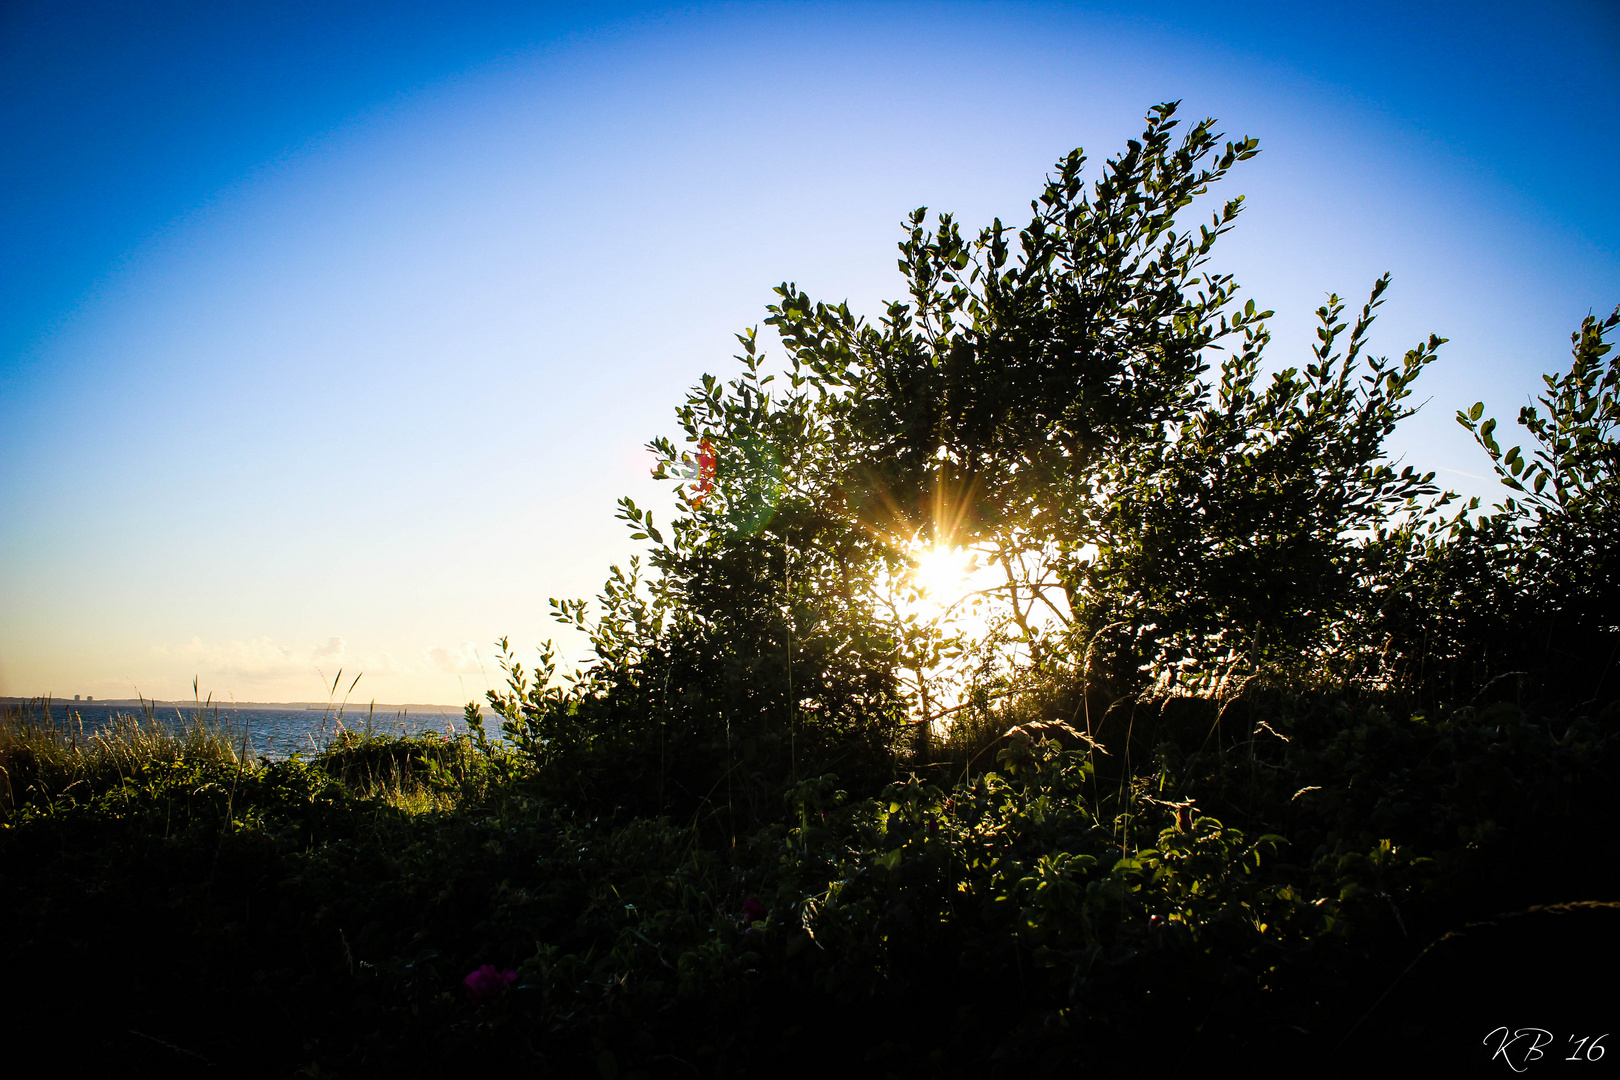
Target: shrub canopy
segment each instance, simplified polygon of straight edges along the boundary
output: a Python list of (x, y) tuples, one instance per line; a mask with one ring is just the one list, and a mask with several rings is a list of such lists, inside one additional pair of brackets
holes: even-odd
[[(1445, 339), (1432, 335), (1395, 360), (1368, 355), (1368, 335), (1390, 280), (1381, 277), (1352, 319), (1336, 295), (1319, 308), (1316, 347), (1298, 364), (1265, 374), (1269, 315), (1208, 265), (1216, 241), (1236, 223), (1243, 199), (1196, 206), (1229, 171), (1258, 152), (1256, 140), (1225, 141), (1208, 118), (1180, 133), (1175, 104), (1164, 104), (1089, 186), (1080, 149), (1060, 160), (1016, 233), (997, 219), (968, 240), (950, 214), (910, 213), (899, 249), (908, 293), (874, 322), (783, 283), (765, 319), (783, 343), (782, 364), (768, 367), (756, 327), (739, 335), (741, 372), (728, 382), (707, 374), (676, 412), (685, 440), (654, 439), (659, 476), (679, 483), (676, 518), (662, 529), (628, 498), (619, 512), (651, 554), (613, 572), (594, 613), (583, 600), (553, 601), (555, 615), (589, 633), (597, 662), (564, 689), (548, 655), (535, 685), (508, 656), (512, 692), (492, 696), (522, 745), (631, 804), (769, 814), (784, 786), (831, 769), (856, 783), (881, 781), (905, 755), (927, 763), (934, 722), (947, 715), (985, 731), (1029, 711), (1091, 722), (1121, 702), (1193, 693), (1226, 700), (1259, 675), (1348, 680), (1384, 691), (1421, 688), (1440, 594), (1536, 578), (1541, 613), (1572, 611), (1593, 573), (1608, 574), (1614, 477), (1614, 366), (1602, 373), (1603, 325), (1591, 320), (1578, 336), (1576, 368), (1520, 419), (1543, 449), (1530, 461), (1495, 446), (1493, 420), (1475, 430), (1518, 497), (1493, 516), (1443, 518), (1433, 475), (1388, 460), (1383, 441), (1411, 411), (1412, 388)], [(984, 621), (971, 632), (911, 605), (907, 573), (929, 546), (968, 547), (997, 580), (974, 584)], [(717, 461), (712, 488), (689, 483), (709, 454)], [(1590, 568), (1554, 553), (1573, 544)]]

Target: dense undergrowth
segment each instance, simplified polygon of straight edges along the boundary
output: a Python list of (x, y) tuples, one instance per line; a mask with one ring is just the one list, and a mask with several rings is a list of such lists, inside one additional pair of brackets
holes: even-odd
[[(1323, 696), (1258, 702), (1244, 720), (1251, 737), (1205, 744), (1202, 717), (1162, 733), (1158, 765), (1130, 778), (1099, 778), (1096, 752), (1008, 740), (996, 769), (950, 785), (911, 776), (870, 797), (841, 790), (833, 776), (797, 784), (779, 821), (734, 839), (685, 823), (570, 807), (469, 739), (345, 740), (308, 762), (166, 757), (48, 794), (37, 789), (9, 809), (0, 840), (7, 971), (6, 1014), (18, 1030), (75, 1030), (76, 1055), (264, 1075), (439, 1075), (477, 1065), (583, 1075), (761, 1075), (821, 1064), (879, 1076), (1009, 1075), (1215, 1054), (1325, 1062), (1423, 946), (1472, 919), (1557, 901), (1615, 899), (1615, 842), (1604, 820), (1620, 758), (1614, 713), (1548, 717), (1506, 702), (1425, 718)], [(1424, 1013), (1369, 1017), (1349, 1046), (1471, 1046), (1484, 1013), (1455, 1021), (1432, 1003)], [(480, 1001), (462, 980), (486, 963), (517, 977)], [(1579, 1005), (1565, 1003), (1562, 1023), (1580, 1023)]]
[[(76, 1062), (261, 1076), (435, 1076), (490, 1069), (558, 1076), (1017, 1076), (1202, 1065), (1356, 1067), (1425, 1058), (1451, 1071), (1491, 1062), (1480, 1040), (1499, 1026), (1537, 1026), (1589, 1048), (1611, 1019), (1588, 983), (1617, 960), (1620, 846), (1610, 807), (1620, 772), (1620, 365), (1604, 339), (1620, 315), (1584, 320), (1570, 369), (1518, 417), (1531, 453), (1501, 448), (1480, 404), (1459, 414), (1513, 494), (1492, 509), (1463, 506), (1381, 451), (1439, 337), (1390, 362), (1360, 359), (1386, 278), (1350, 326), (1331, 297), (1311, 361), (1258, 383), (1266, 313), (1235, 305), (1231, 279), (1196, 272), (1240, 208), (1235, 199), (1195, 233), (1174, 218), (1256, 145), (1219, 142), (1206, 120), (1173, 146), (1166, 105), (1087, 196), (1079, 151), (1062, 161), (1015, 241), (999, 221), (968, 243), (948, 216), (912, 215), (901, 251), (911, 295), (874, 326), (784, 285), (770, 316), (789, 356), (779, 394), (748, 331), (738, 380), (705, 379), (677, 414), (704, 463), (658, 439), (664, 473), (682, 480), (680, 511), (663, 530), (629, 499), (620, 513), (651, 554), (613, 573), (597, 603), (554, 601), (554, 614), (590, 634), (594, 663), (565, 677), (548, 647), (527, 670), (501, 641), (507, 685), (453, 737), (341, 736), (309, 758), (247, 760), (204, 716), (175, 728), (141, 717), (88, 737), (15, 709), (0, 724), (0, 1016)], [(925, 554), (962, 548), (1005, 570), (1005, 581), (979, 590), (976, 634), (926, 612), (907, 576)], [(1204, 356), (1226, 348), (1216, 381)]]

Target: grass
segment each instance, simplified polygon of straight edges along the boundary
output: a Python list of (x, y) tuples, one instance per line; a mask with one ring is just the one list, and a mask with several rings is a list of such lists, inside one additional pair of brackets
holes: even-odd
[(468, 736), (456, 734), (453, 727), (443, 735), (427, 734), (396, 736), (341, 730), (312, 758), (312, 763), (362, 798), (381, 800), (391, 807), (413, 813), (453, 809), (463, 797), (465, 786), (478, 783), (481, 760)]
[(24, 705), (7, 706), (0, 718), (0, 810), (10, 811), (28, 802), (47, 803), (63, 798), (89, 799), (118, 786), (150, 764), (179, 762), (237, 764), (240, 756), (235, 734), (215, 716), (211, 718), (201, 709), (172, 721), (159, 718), (150, 707), (142, 715), (116, 714), (105, 727), (86, 733), (82, 717), (72, 713), (65, 723), (53, 718), (47, 698)]
[[(241, 732), (202, 706), (168, 720), (149, 707), (140, 714), (115, 713), (102, 727), (87, 731), (82, 716), (73, 712), (67, 721), (54, 718), (46, 698), (8, 707), (0, 717), (0, 812), (12, 812), (28, 804), (40, 806), (92, 800), (164, 765), (217, 765), (259, 769), (249, 761)], [(461, 800), (464, 786), (477, 780), (479, 758), (466, 734), (385, 735), (372, 733), (369, 724), (361, 732), (338, 727), (324, 745), (314, 745), (310, 763), (358, 796), (411, 814), (451, 810)]]

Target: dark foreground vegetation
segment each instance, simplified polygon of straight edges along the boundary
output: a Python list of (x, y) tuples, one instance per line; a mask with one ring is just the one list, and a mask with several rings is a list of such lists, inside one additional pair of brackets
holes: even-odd
[[(1088, 192), (1078, 152), (1059, 164), (1027, 228), (963, 241), (949, 217), (913, 216), (901, 254), (911, 296), (873, 326), (784, 285), (770, 319), (788, 349), (776, 389), (748, 332), (740, 377), (699, 387), (678, 414), (693, 450), (657, 441), (684, 501), (665, 531), (627, 499), (621, 514), (650, 546), (647, 564), (615, 571), (597, 605), (557, 602), (557, 615), (590, 634), (597, 662), (570, 678), (507, 656), (497, 735), (472, 706), (454, 738), (340, 737), (311, 759), (245, 761), (220, 729), (144, 718), (90, 739), (17, 709), (0, 726), (0, 906), (5, 1018), (15, 1046), (47, 1046), (69, 1072), (94, 1063), (221, 1075), (438, 1076), (481, 1070), (566, 1076), (1067, 1076), (1090, 1069), (1297, 1066), (1318, 1070), (1420, 1060), (1458, 1070), (1506, 1067), (1486, 1040), (1497, 1027), (1547, 1029), (1546, 1058), (1604, 1054), (1620, 915), (1613, 799), (1620, 773), (1619, 366), (1604, 339), (1620, 317), (1589, 318), (1574, 336), (1574, 363), (1520, 419), (1526, 445), (1503, 451), (1480, 405), (1460, 412), (1512, 494), (1496, 507), (1460, 506), (1381, 452), (1439, 338), (1390, 363), (1361, 356), (1384, 282), (1352, 323), (1330, 299), (1315, 355), (1258, 385), (1266, 315), (1198, 268), (1239, 207), (1227, 202), (1201, 230), (1179, 232), (1175, 217), (1255, 148), (1196, 127), (1177, 143), (1166, 106)], [(968, 546), (1005, 575), (974, 590), (975, 630), (911, 603), (906, 573), (929, 547)], [(688, 466), (697, 447), (719, 459), (712, 479)]]

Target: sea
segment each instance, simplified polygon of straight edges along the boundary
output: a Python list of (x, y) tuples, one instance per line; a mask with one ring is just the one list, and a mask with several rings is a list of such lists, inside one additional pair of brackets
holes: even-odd
[[(376, 708), (329, 705), (196, 704), (191, 702), (49, 701), (49, 716), (54, 723), (90, 735), (107, 727), (117, 715), (143, 717), (148, 713), (164, 723), (189, 726), (198, 715), (228, 731), (239, 748), (245, 744), (249, 758), (263, 756), (273, 760), (316, 753), (341, 731), (384, 735), (452, 734), (465, 731), (463, 711), (446, 706), (415, 706)], [(45, 703), (39, 700), (4, 699), (0, 704), (7, 708), (20, 708), (36, 718), (44, 719)], [(491, 732), (498, 730), (498, 723), (490, 723)]]

